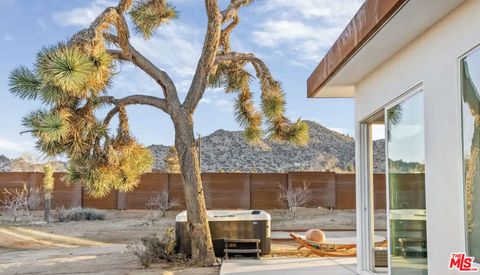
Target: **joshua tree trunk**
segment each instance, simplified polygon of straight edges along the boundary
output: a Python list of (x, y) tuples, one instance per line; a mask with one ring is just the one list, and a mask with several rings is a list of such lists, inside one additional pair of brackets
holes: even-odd
[(192, 253), (193, 264), (197, 265), (210, 266), (214, 264), (216, 260), (214, 253), (207, 216), (198, 155), (198, 150), (194, 136), (192, 115), (183, 110), (178, 113), (178, 117), (173, 118), (176, 132), (175, 141), (175, 145), (179, 158), (184, 189), (185, 200), (187, 205), (187, 214), (188, 226), (190, 233)]
[(51, 198), (46, 198), (44, 202), (45, 206), (44, 213), (44, 221), (47, 223), (51, 222), (50, 221), (50, 216), (51, 202)]

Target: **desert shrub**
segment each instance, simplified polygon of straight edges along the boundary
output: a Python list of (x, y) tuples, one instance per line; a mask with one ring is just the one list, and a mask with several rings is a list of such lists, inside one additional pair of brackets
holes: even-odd
[(63, 205), (61, 206), (56, 208), (54, 213), (53, 214), (54, 219), (60, 222), (64, 222), (67, 221), (67, 215), (68, 211)]
[(157, 262), (171, 262), (178, 258), (175, 252), (176, 241), (175, 240), (174, 230), (171, 226), (165, 230), (165, 231), (161, 239), (154, 234), (149, 236), (142, 237), (140, 243), (128, 244), (127, 247), (130, 253), (131, 253), (137, 257), (140, 263), (144, 268), (148, 268), (152, 263)]
[(290, 211), (293, 212), (293, 216), (295, 219), (295, 208), (305, 206), (311, 201), (312, 196), (312, 192), (308, 184), (304, 181), (302, 186), (294, 188), (287, 188), (279, 184), (280, 193), (279, 194), (279, 200), (285, 203), (285, 204)]
[(61, 208), (57, 208), (55, 215), (56, 219), (61, 222), (76, 221), (91, 220), (89, 221), (98, 220), (105, 220), (105, 212), (97, 209), (91, 208), (84, 208), (78, 207), (67, 210), (62, 206)]
[(171, 199), (168, 192), (164, 191), (159, 194), (150, 198), (148, 202), (147, 201), (146, 206), (152, 209), (161, 211), (162, 215), (162, 217), (166, 217), (165, 216), (166, 211), (176, 207), (180, 206), (180, 204), (177, 200), (173, 199)]
[(16, 223), (20, 217), (26, 217), (29, 222), (32, 222), (33, 218), (32, 212), (30, 210), (38, 207), (40, 201), (39, 194), (38, 196), (39, 191), (28, 187), (25, 185), (20, 189), (6, 189), (5, 187), (0, 197), (4, 197), (0, 201), (0, 208), (6, 210), (12, 222)]

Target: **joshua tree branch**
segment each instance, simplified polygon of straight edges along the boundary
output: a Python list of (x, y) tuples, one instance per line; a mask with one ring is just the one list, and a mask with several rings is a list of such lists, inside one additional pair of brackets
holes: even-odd
[(240, 61), (257, 62), (263, 62), (253, 54), (251, 53), (242, 53), (234, 52), (230, 52), (221, 55), (217, 55), (215, 59), (216, 63), (220, 63), (228, 61), (236, 62)]
[(107, 33), (103, 34), (107, 41), (117, 45), (123, 50), (109, 50), (109, 53), (113, 54), (113, 56), (119, 59), (124, 61), (128, 61), (134, 64), (151, 77), (161, 86), (164, 92), (165, 99), (169, 102), (176, 107), (180, 107), (180, 102), (178, 96), (175, 84), (169, 75), (164, 71), (160, 69), (156, 66), (148, 59), (139, 52), (128, 42), (126, 46), (128, 47), (127, 51), (121, 47), (119, 39), (117, 36)]
[(118, 7), (116, 7), (119, 13), (124, 13), (129, 9), (132, 4), (132, 0), (121, 0), (117, 6)]
[(114, 59), (122, 61), (131, 61), (131, 57), (126, 55), (122, 50), (118, 50), (110, 49), (106, 51), (114, 58)]
[(217, 55), (216, 59), (216, 63), (231, 62), (240, 62), (242, 61), (251, 63), (254, 67), (259, 78), (266, 77), (272, 78), (271, 74), (268, 68), (264, 62), (253, 54), (251, 53), (246, 53), (231, 52), (221, 55)]
[(110, 103), (116, 106), (110, 110), (107, 114), (104, 120), (104, 124), (108, 124), (113, 117), (119, 112), (120, 108), (129, 105), (147, 105), (152, 106), (161, 110), (169, 114), (168, 102), (164, 99), (151, 96), (143, 95), (133, 95), (122, 98), (118, 99), (111, 96), (106, 96), (99, 98), (100, 102), (105, 103)]
[(147, 105), (155, 107), (167, 113), (169, 112), (168, 106), (168, 102), (164, 99), (152, 96), (144, 95), (133, 95), (118, 99), (111, 96), (105, 96), (100, 98), (100, 101), (104, 103), (109, 103), (114, 105), (120, 107), (128, 105)]
[(205, 0), (208, 19), (208, 27), (204, 41), (202, 53), (197, 65), (196, 71), (185, 101), (182, 106), (192, 113), (205, 92), (208, 82), (209, 75), (214, 65), (216, 54), (220, 41), (222, 21), (222, 16), (219, 10), (217, 0)]
[(238, 11), (239, 8), (248, 4), (253, 0), (231, 0), (231, 2), (227, 8), (223, 11), (222, 12), (222, 23), (225, 23), (230, 20), (237, 15)]

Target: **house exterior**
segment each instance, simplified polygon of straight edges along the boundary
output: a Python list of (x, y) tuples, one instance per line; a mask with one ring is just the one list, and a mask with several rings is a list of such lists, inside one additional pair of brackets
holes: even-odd
[(452, 253), (466, 253), (466, 257), (476, 257), (471, 268), (480, 268), (480, 53), (480, 0), (367, 0), (308, 79), (308, 98), (355, 98), (356, 146), (357, 236), (358, 248), (357, 271), (361, 274), (375, 274), (373, 241), (374, 237), (372, 182), (372, 129), (379, 124), (385, 127), (387, 189), (387, 234), (389, 242), (389, 274), (459, 274), (462, 261), (456, 261), (450, 266)]

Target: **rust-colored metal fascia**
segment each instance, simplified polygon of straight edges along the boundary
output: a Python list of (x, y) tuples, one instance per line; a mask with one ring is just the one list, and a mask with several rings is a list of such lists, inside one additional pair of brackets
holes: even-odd
[(375, 35), (382, 27), (408, 0), (367, 0), (359, 10), (333, 45), (307, 80), (307, 97), (311, 98), (315, 96), (316, 91), (324, 87), (327, 83), (359, 49)]

